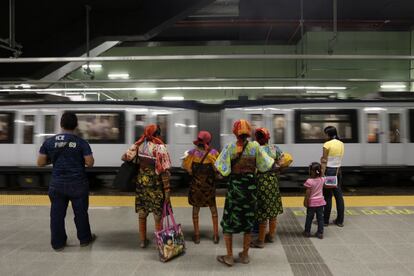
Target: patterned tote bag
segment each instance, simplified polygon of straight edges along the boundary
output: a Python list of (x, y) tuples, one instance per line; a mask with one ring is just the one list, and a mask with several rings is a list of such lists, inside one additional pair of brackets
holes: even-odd
[(161, 220), (162, 230), (155, 233), (156, 244), (159, 252), (160, 262), (166, 262), (172, 259), (185, 253), (185, 247), (184, 236), (182, 231), (181, 224), (176, 224), (172, 211), (170, 203), (164, 203), (162, 218)]

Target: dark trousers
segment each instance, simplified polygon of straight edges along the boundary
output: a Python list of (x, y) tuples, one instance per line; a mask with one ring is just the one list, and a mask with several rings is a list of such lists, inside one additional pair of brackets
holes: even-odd
[(81, 244), (82, 243), (87, 243), (92, 239), (88, 215), (89, 197), (87, 183), (82, 183), (82, 185), (74, 184), (62, 185), (62, 187), (55, 187), (51, 186), (49, 189), (49, 196), (51, 203), (50, 219), (51, 237), (51, 244), (54, 249), (63, 247), (66, 243), (67, 237), (65, 229), (65, 217), (69, 201), (71, 202), (74, 214), (74, 220), (77, 230), (77, 236)]
[[(326, 205), (324, 209), (324, 223), (329, 225), (329, 221), (332, 207), (332, 196), (334, 196), (336, 202), (337, 214), (336, 223), (343, 224), (344, 220), (344, 213), (345, 209), (343, 195), (341, 188), (342, 180), (342, 176), (340, 168), (337, 175), (338, 179), (338, 184), (337, 188), (324, 188), (323, 191), (325, 202), (326, 200)], [(328, 167), (326, 171), (326, 176), (332, 176), (336, 174), (338, 168), (330, 168)]]
[(310, 233), (311, 229), (311, 225), (314, 217), (316, 212), (316, 214), (318, 225), (317, 233), (322, 234), (323, 234), (324, 228), (323, 212), (324, 208), (323, 206), (318, 206), (320, 207), (308, 207), (307, 209), (305, 227), (305, 231), (306, 233)]

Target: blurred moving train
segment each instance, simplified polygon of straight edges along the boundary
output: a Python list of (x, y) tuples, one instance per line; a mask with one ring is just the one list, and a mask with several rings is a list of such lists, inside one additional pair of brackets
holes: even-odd
[(77, 134), (90, 142), (95, 158), (95, 167), (87, 170), (92, 183), (113, 176), (121, 163), (120, 156), (142, 133), (145, 125), (151, 123), (159, 124), (162, 129), (162, 138), (167, 144), (174, 168), (174, 181), (183, 183), (184, 172), (180, 170), (181, 158), (184, 152), (193, 146), (192, 142), (196, 136), (198, 130), (205, 129), (213, 134), (213, 147), (220, 148), (233, 139), (232, 126), (234, 121), (241, 118), (251, 121), (253, 127), (267, 127), (271, 133), (271, 142), (280, 146), (282, 150), (291, 153), (294, 158), (294, 163), (282, 177), (281, 187), (299, 187), (307, 176), (307, 165), (313, 161), (319, 161), (324, 140), (323, 129), (329, 125), (336, 126), (346, 149), (345, 156), (343, 161), (344, 181), (346, 185), (359, 185), (371, 183), (378, 185), (395, 185), (414, 181), (414, 101), (378, 100), (304, 100), (287, 101), (252, 100), (248, 101), (225, 101), (221, 104), (205, 104), (194, 101), (166, 102), (165, 101), (103, 102), (0, 103), (0, 187), (6, 188), (21, 187), (26, 188), (47, 187), (51, 168), (35, 168), (38, 149), (45, 139), (59, 132), (59, 118), (64, 111), (73, 111), (78, 115), (79, 125)]

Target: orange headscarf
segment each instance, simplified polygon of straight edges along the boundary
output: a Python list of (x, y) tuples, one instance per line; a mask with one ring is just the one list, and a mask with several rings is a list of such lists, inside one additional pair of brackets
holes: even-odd
[(238, 154), (239, 153), (243, 150), (244, 142), (241, 138), (241, 135), (244, 135), (251, 136), (251, 128), (250, 123), (246, 120), (241, 119), (241, 120), (236, 121), (233, 126), (233, 132), (236, 137), (237, 137), (237, 141), (236, 146), (237, 146), (236, 150)]
[(164, 144), (164, 143), (160, 138), (156, 137), (154, 137), (154, 135), (156, 132), (158, 128), (158, 126), (154, 124), (149, 124), (151, 125), (147, 125), (144, 130), (144, 133), (138, 140), (135, 144), (138, 146), (140, 146), (145, 140), (150, 141), (156, 144)]
[(209, 143), (210, 143), (212, 138), (210, 133), (207, 131), (201, 131), (198, 133), (197, 140), (193, 141), (194, 145), (199, 146), (200, 144), (203, 145), (204, 149), (207, 151), (209, 148)]
[[(267, 128), (257, 128), (255, 131), (256, 140), (260, 145), (264, 145), (265, 144), (269, 141), (270, 137), (270, 134)], [(259, 132), (260, 133), (264, 136), (260, 139), (257, 137)]]

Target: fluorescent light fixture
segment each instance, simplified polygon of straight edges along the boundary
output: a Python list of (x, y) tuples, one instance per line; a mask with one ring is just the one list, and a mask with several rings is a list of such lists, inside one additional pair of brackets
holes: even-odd
[(385, 108), (375, 107), (368, 107), (364, 108), (364, 111), (369, 111), (367, 112), (372, 111), (383, 111), (387, 110)]
[(78, 95), (80, 94), (76, 95), (75, 94), (71, 95), (67, 94), (68, 97), (73, 101), (86, 101), (86, 100), (84, 95)]
[(16, 88), (30, 89), (31, 87), (31, 85), (29, 84), (20, 84), (18, 85), (13, 86)]
[(155, 88), (144, 87), (142, 88), (138, 88), (134, 89), (138, 92), (141, 92), (145, 94), (155, 94), (157, 93), (157, 89)]
[(381, 84), (381, 89), (405, 89), (407, 86), (404, 84)]
[[(46, 88), (42, 89), (38, 88), (28, 90), (26, 89), (0, 89), (0, 92), (19, 92), (23, 91), (42, 92), (87, 92), (94, 91), (98, 92), (107, 91), (145, 91), (150, 92), (161, 90), (225, 90), (346, 90), (347, 87), (336, 86), (332, 87), (306, 86), (243, 86), (208, 86), (206, 87), (150, 87), (134, 88), (126, 87), (86, 88)], [(121, 77), (128, 78), (130, 74), (108, 74), (108, 78), (123, 78)]]
[(129, 79), (129, 74), (127, 73), (111, 73), (107, 75), (109, 79)]
[[(89, 64), (89, 66), (90, 69), (93, 69), (97, 70), (102, 69), (102, 65), (100, 64)], [(83, 67), (81, 68), (86, 69), (88, 66), (87, 64), (85, 64), (81, 66)]]
[(320, 90), (313, 91), (315, 90), (309, 90), (305, 92), (308, 94), (331, 94), (338, 93), (334, 91), (324, 90), (318, 91)]
[(182, 96), (164, 96), (163, 95), (162, 100), (173, 101), (179, 101), (184, 100), (184, 97)]

